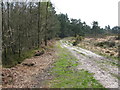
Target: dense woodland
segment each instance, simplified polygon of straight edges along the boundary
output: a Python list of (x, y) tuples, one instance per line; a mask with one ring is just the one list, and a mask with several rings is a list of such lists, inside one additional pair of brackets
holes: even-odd
[(22, 2), (24, 3), (16, 2), (3, 2), (1, 3), (2, 7), (2, 51), (2, 59), (3, 65), (7, 66), (8, 65), (14, 65), (20, 62), (25, 58), (22, 57), (26, 57), (26, 52), (39, 48), (44, 44), (46, 47), (47, 45), (47, 41), (52, 39), (55, 38), (61, 38), (74, 36), (78, 35), (83, 36), (95, 36), (102, 35), (119, 34), (120, 32), (120, 27), (116, 26), (112, 28), (111, 29), (109, 25), (104, 28), (102, 28), (100, 27), (98, 22), (97, 21), (93, 21), (92, 23), (92, 27), (91, 27), (84, 22), (80, 22), (82, 21), (79, 19), (70, 19), (67, 14), (56, 14), (55, 7), (54, 8), (51, 2), (37, 2), (39, 3), (31, 2)]

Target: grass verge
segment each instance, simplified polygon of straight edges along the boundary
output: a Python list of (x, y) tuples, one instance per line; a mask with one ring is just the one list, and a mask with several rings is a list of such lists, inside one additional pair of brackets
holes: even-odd
[(58, 59), (56, 61), (53, 65), (53, 68), (51, 68), (50, 73), (54, 76), (53, 81), (52, 79), (49, 83), (50, 88), (104, 88), (95, 78), (94, 80), (93, 74), (88, 72), (89, 71), (81, 70), (79, 71), (76, 69), (78, 65), (77, 61), (78, 61), (67, 49), (63, 48), (62, 49), (59, 42), (57, 45), (58, 52), (57, 56), (58, 54)]

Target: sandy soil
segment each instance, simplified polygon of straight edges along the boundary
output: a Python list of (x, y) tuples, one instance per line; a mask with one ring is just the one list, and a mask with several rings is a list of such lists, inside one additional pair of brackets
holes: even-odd
[(68, 42), (65, 43), (64, 41), (61, 41), (61, 46), (66, 48), (73, 53), (74, 57), (75, 55), (79, 60), (80, 65), (76, 68), (79, 70), (84, 69), (90, 72), (90, 73), (94, 73), (94, 78), (100, 82), (105, 88), (118, 88), (118, 79), (111, 74), (119, 75), (118, 74), (118, 67), (110, 64), (112, 62), (117, 63), (117, 61), (110, 59), (105, 58), (102, 56), (96, 54), (88, 50), (83, 49), (79, 47), (73, 46)]

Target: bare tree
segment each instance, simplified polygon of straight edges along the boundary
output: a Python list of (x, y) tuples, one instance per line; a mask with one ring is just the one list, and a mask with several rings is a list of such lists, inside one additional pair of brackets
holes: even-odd
[(46, 18), (45, 31), (45, 35), (44, 39), (45, 43), (45, 46), (47, 46), (47, 34), (48, 28), (47, 28), (48, 16), (48, 6), (49, 2), (47, 2), (46, 5)]

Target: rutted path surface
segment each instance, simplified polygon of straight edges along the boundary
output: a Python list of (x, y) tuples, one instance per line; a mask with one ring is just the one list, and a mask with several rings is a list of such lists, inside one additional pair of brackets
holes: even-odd
[(114, 65), (111, 64), (111, 62), (117, 63), (117, 61), (108, 59), (99, 55), (96, 54), (90, 51), (83, 49), (82, 48), (73, 46), (69, 43), (62, 40), (59, 42), (61, 42), (61, 46), (66, 48), (73, 53), (74, 57), (75, 55), (79, 60), (80, 65), (78, 65), (77, 69), (80, 70), (80, 69), (84, 69), (90, 72), (90, 73), (94, 73), (94, 78), (100, 82), (105, 88), (118, 88), (118, 79), (111, 74), (119, 75), (118, 74), (118, 67)]

